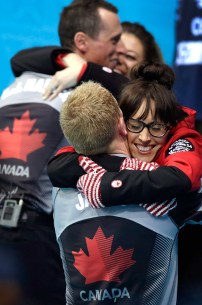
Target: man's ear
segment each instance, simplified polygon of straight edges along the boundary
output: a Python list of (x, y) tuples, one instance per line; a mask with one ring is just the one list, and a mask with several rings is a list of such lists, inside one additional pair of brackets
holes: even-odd
[(118, 126), (119, 133), (120, 135), (125, 137), (126, 135), (127, 137), (127, 130), (126, 125), (122, 114), (119, 119)]
[(87, 51), (88, 43), (87, 45), (88, 37), (84, 32), (77, 32), (74, 37), (74, 43), (76, 47), (81, 53), (85, 54)]

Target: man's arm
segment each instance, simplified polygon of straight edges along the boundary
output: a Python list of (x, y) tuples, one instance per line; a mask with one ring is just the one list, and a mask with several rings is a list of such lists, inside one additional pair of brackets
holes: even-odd
[(121, 92), (123, 88), (129, 81), (129, 79), (118, 73), (114, 72), (110, 69), (105, 67), (103, 67), (94, 63), (88, 63), (88, 65), (84, 73), (80, 79), (79, 83), (81, 83), (90, 80), (96, 81), (100, 83), (100, 84), (111, 92), (118, 101)]
[(68, 53), (70, 52), (68, 49), (56, 46), (52, 46), (48, 47), (38, 47), (26, 49), (21, 51), (14, 55), (11, 59), (11, 67), (13, 72), (15, 76), (20, 76), (23, 72), (28, 71), (29, 71), (51, 75), (52, 75), (57, 71), (63, 69), (61, 66), (56, 63), (56, 58), (58, 54)]
[[(180, 226), (183, 225), (184, 221), (192, 219), (202, 202), (202, 194), (195, 192), (189, 192), (191, 187), (191, 183), (187, 176), (181, 171), (174, 167), (162, 166), (157, 169), (152, 171), (146, 171), (136, 170), (134, 171), (126, 170), (118, 172), (106, 172), (101, 182), (102, 203), (106, 206), (125, 204), (139, 204), (141, 202), (155, 202), (159, 205), (164, 201), (176, 197), (177, 201), (177, 207), (169, 212), (176, 224)], [(79, 165), (78, 156), (75, 152), (70, 153), (64, 152), (55, 157), (49, 162), (48, 171), (53, 185), (60, 187), (76, 187), (78, 178), (85, 173)], [(93, 156), (94, 161), (105, 167), (109, 170), (113, 170), (114, 164), (112, 161), (115, 157), (117, 171), (124, 158), (117, 157), (106, 155), (102, 155), (100, 156)], [(121, 180), (123, 185), (119, 188), (112, 188), (113, 183)], [(71, 151), (68, 147), (64, 149)], [(103, 164), (103, 157), (105, 158), (105, 162)]]
[[(185, 193), (189, 192), (191, 187), (191, 183), (187, 176), (180, 170), (176, 167), (164, 166), (160, 166), (159, 168), (153, 171), (138, 171), (140, 170), (132, 171), (121, 171), (117, 173), (111, 172), (106, 172), (103, 176), (101, 182), (100, 189), (102, 201), (103, 205), (108, 206), (120, 204), (121, 201), (124, 204), (130, 204), (135, 201), (138, 202), (146, 202), (150, 203), (163, 201), (167, 199), (171, 199)], [(114, 187), (116, 182), (121, 187)]]
[[(58, 71), (64, 69), (64, 65), (59, 64), (57, 60), (58, 55), (71, 53), (71, 51), (65, 48), (52, 46), (50, 47), (39, 47), (27, 49), (21, 51), (16, 54), (11, 60), (11, 65), (13, 72), (15, 76), (20, 76), (24, 71), (29, 71), (51, 75), (53, 75)], [(114, 95), (117, 100), (124, 85), (128, 83), (129, 79), (117, 73), (106, 67), (103, 67), (94, 63), (88, 63), (87, 67), (84, 73), (80, 78), (78, 83), (80, 84), (84, 81), (92, 80), (96, 81), (100, 83)], [(68, 64), (68, 57), (66, 61)], [(66, 87), (68, 89), (68, 83)], [(65, 61), (62, 63), (65, 64)]]
[[(118, 172), (121, 164), (125, 158), (98, 155), (96, 156), (90, 156), (94, 161), (111, 172), (105, 172), (101, 181), (101, 191), (102, 201), (105, 206), (113, 205), (124, 204), (130, 204), (135, 201), (136, 203), (145, 202), (158, 202), (173, 198), (180, 194), (188, 192), (191, 187), (191, 183), (187, 176), (180, 170), (175, 167), (160, 166), (159, 168), (153, 171), (140, 171), (142, 170), (130, 171), (126, 170)], [(78, 155), (75, 153), (64, 152), (56, 156), (49, 162), (48, 169), (48, 174), (53, 185), (61, 188), (76, 187), (77, 182), (81, 175), (86, 174), (79, 165), (78, 160)], [(113, 187), (116, 181), (120, 182), (121, 188)], [(115, 167), (113, 162), (116, 162)]]

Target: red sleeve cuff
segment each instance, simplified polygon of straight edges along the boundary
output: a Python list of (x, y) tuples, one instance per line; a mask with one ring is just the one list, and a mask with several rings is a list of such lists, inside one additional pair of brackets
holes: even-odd
[(83, 64), (82, 68), (77, 78), (77, 82), (79, 82), (85, 72), (87, 68), (87, 63), (86, 63), (84, 64)]
[(64, 57), (69, 53), (61, 53), (63, 54), (58, 54), (55, 60), (56, 60), (56, 62), (60, 67), (65, 68), (66, 68), (66, 66), (63, 61), (63, 57)]

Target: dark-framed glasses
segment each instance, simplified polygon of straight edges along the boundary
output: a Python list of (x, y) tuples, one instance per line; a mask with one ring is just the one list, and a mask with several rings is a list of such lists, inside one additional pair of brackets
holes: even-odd
[(139, 133), (146, 127), (148, 130), (151, 136), (159, 138), (164, 136), (170, 128), (170, 127), (164, 124), (161, 124), (153, 122), (149, 124), (147, 124), (142, 121), (137, 119), (129, 118), (126, 122), (126, 126), (128, 130), (134, 133)]

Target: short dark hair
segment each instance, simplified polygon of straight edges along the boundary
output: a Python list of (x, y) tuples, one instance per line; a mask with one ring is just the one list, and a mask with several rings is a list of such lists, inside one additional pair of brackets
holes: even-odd
[(144, 60), (147, 61), (158, 61), (163, 63), (163, 56), (161, 51), (154, 37), (144, 26), (139, 23), (126, 22), (122, 22), (121, 24), (123, 29), (123, 32), (129, 33), (137, 37), (141, 42), (143, 46), (144, 50)]
[(126, 121), (133, 115), (138, 111), (143, 101), (147, 103), (143, 113), (139, 119), (144, 119), (148, 116), (151, 106), (154, 100), (155, 108), (154, 118), (156, 121), (160, 120), (166, 124), (174, 126), (180, 121), (184, 119), (187, 115), (182, 109), (178, 103), (177, 104), (176, 98), (172, 90), (172, 87), (174, 83), (175, 77), (173, 70), (169, 66), (165, 64), (149, 62), (144, 62), (131, 69), (131, 80), (124, 88), (121, 93), (120, 103), (119, 104), (124, 116), (124, 118)]
[(68, 48), (72, 49), (74, 46), (74, 37), (76, 33), (80, 31), (85, 33), (91, 37), (91, 38), (95, 38), (99, 33), (102, 25), (100, 16), (97, 9), (101, 8), (105, 9), (116, 14), (118, 13), (118, 9), (115, 6), (108, 2), (103, 0), (74, 0), (70, 5), (65, 7), (61, 13), (58, 31), (59, 36), (61, 45)]

